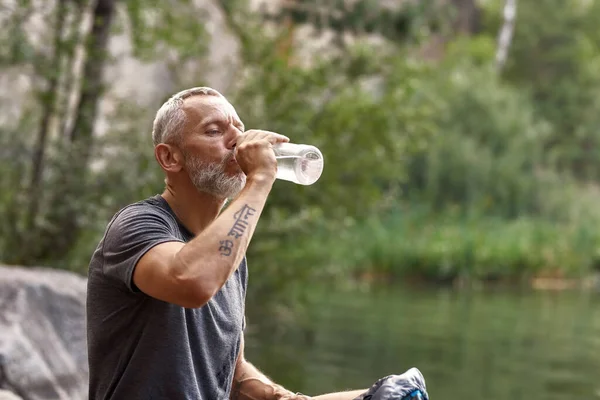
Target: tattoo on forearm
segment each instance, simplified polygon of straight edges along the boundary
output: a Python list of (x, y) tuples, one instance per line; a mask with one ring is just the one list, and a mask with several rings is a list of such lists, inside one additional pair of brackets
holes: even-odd
[[(234, 223), (227, 235), (228, 237), (232, 237), (236, 239), (240, 237), (244, 234), (246, 229), (249, 225), (248, 219), (255, 214), (256, 211), (257, 210), (245, 204), (241, 209), (234, 214)], [(219, 243), (220, 245), (218, 250), (222, 256), (229, 257), (232, 253), (232, 251), (234, 244), (232, 240), (221, 240)]]
[(231, 236), (237, 239), (238, 238), (243, 235), (245, 231), (248, 226), (248, 218), (254, 215), (256, 211), (255, 209), (245, 204), (241, 209), (234, 214), (234, 219), (235, 221), (232, 227), (228, 233), (228, 236)]
[(233, 242), (229, 240), (223, 240), (219, 242), (221, 243), (219, 248), (220, 254), (227, 257), (231, 255), (232, 250), (233, 246)]

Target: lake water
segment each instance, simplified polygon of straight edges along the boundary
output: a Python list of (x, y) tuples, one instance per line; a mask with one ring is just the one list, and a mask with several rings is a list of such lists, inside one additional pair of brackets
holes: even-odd
[(430, 397), (434, 400), (505, 400), (600, 399), (600, 294), (587, 292), (539, 293), (508, 291), (455, 291), (448, 289), (415, 289), (385, 287), (370, 292), (331, 290), (315, 290), (310, 293), (309, 307), (301, 313), (295, 329), (284, 331), (274, 329), (272, 314), (260, 311), (260, 304), (248, 304), (248, 315), (251, 328), (247, 335), (247, 358), (274, 380), (293, 390), (312, 395), (345, 389), (368, 387), (381, 376), (402, 372), (415, 365), (425, 376)]

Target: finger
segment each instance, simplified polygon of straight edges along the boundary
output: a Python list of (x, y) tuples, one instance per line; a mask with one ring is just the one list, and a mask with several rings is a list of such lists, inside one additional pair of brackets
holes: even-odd
[(243, 134), (240, 138), (237, 143), (237, 147), (243, 143), (247, 143), (252, 141), (259, 140), (266, 138), (267, 134), (266, 132), (257, 130), (251, 130), (253, 131), (248, 131)]
[(271, 144), (282, 143), (286, 143), (290, 141), (290, 139), (286, 136), (279, 134), (275, 134), (273, 135), (269, 135), (267, 138)]
[(265, 131), (257, 131), (254, 137), (253, 136), (253, 140), (259, 141), (264, 140), (268, 140), (269, 136), (273, 135), (272, 134), (271, 132)]
[(289, 142), (289, 138), (287, 136), (279, 134), (278, 133), (264, 130), (250, 130), (245, 132), (249, 135), (246, 139), (261, 139), (265, 138), (273, 144), (278, 143)]
[(272, 147), (271, 143), (266, 136), (262, 138), (255, 138), (236, 145), (236, 153), (241, 150), (245, 152), (248, 151), (255, 151), (251, 149), (271, 148)]
[(289, 138), (286, 136), (274, 132), (264, 131), (268, 134), (264, 138), (272, 144), (273, 144), (289, 142)]

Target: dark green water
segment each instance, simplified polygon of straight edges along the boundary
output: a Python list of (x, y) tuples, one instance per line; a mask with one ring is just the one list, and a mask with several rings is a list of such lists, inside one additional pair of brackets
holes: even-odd
[(424, 373), (431, 399), (456, 400), (470, 399), (497, 400), (600, 399), (600, 294), (586, 293), (522, 293), (505, 291), (483, 292), (459, 292), (446, 289), (434, 290), (409, 290), (405, 288), (382, 288), (369, 293), (325, 290), (315, 290), (311, 295), (310, 305), (297, 324), (298, 328), (280, 334), (273, 327), (273, 318), (256, 304), (249, 304), (249, 321), (252, 327), (247, 334), (247, 358), (272, 378), (290, 389), (312, 395), (344, 389), (367, 387), (380, 377), (416, 366)]

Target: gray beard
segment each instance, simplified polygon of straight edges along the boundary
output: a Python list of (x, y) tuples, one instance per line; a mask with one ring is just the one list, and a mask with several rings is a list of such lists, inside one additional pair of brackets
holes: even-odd
[(193, 184), (198, 191), (210, 194), (218, 198), (227, 199), (235, 197), (245, 185), (246, 181), (246, 175), (242, 172), (232, 176), (228, 175), (225, 171), (227, 165), (233, 156), (233, 153), (229, 153), (221, 162), (215, 163), (208, 163), (192, 155), (185, 154), (185, 165), (191, 180)]

